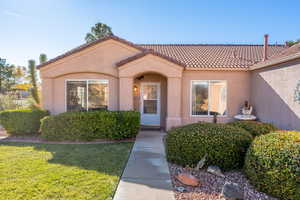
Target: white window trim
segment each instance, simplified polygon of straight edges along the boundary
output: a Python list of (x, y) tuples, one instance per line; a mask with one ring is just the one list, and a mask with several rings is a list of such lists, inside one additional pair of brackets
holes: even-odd
[(110, 105), (109, 97), (110, 92), (109, 81), (108, 79), (66, 79), (65, 82), (65, 96), (64, 94), (65, 98), (65, 112), (67, 112), (67, 82), (70, 81), (86, 81), (87, 91), (87, 112), (88, 110), (88, 82), (91, 81), (102, 81), (106, 83), (107, 83), (108, 91), (108, 95), (107, 99), (108, 103), (107, 107), (109, 111)]
[(226, 115), (217, 115), (217, 117), (228, 117), (228, 87), (227, 80), (191, 80), (190, 83), (190, 117), (208, 118), (212, 118), (213, 116), (214, 115), (210, 115), (210, 100), (208, 102), (208, 108), (209, 114), (207, 115), (193, 115), (192, 108), (192, 90), (193, 82), (199, 82), (203, 81), (204, 82), (208, 82), (208, 98), (210, 99), (210, 82), (217, 81), (221, 81), (225, 82), (225, 86), (226, 86), (225, 90), (226, 94)]

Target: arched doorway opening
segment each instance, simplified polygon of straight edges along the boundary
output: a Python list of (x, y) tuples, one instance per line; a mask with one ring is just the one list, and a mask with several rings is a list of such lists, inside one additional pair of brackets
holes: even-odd
[(167, 77), (164, 76), (158, 73), (150, 72), (146, 72), (148, 73), (143, 73), (135, 76), (133, 83), (133, 106), (134, 110), (141, 113), (141, 125), (144, 126), (159, 127), (166, 128), (167, 104)]

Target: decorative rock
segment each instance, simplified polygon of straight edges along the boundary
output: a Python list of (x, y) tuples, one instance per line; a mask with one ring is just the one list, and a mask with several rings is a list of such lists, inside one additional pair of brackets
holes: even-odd
[(208, 172), (217, 176), (221, 177), (225, 177), (222, 172), (220, 168), (217, 166), (209, 166), (207, 170), (207, 172)]
[(200, 160), (195, 168), (195, 170), (200, 170), (202, 167), (203, 169), (203, 167), (205, 164), (206, 159), (207, 155), (206, 153), (203, 158)]
[(177, 187), (175, 187), (176, 191), (181, 192), (182, 193), (187, 191), (186, 188), (185, 188), (181, 186)]
[(242, 193), (244, 193), (238, 185), (239, 184), (235, 183), (225, 182), (225, 183), (222, 189), (222, 196), (228, 200), (243, 200), (244, 198), (244, 194)]
[(182, 183), (186, 185), (193, 186), (198, 186), (200, 184), (199, 179), (192, 175), (187, 173), (180, 173), (180, 174), (176, 176), (176, 180), (177, 179)]

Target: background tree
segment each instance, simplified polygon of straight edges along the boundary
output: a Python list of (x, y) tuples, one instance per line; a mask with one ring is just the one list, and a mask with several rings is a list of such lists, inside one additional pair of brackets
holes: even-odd
[(41, 64), (46, 62), (47, 60), (47, 55), (42, 53), (42, 55), (41, 53), (39, 57), (39, 61), (40, 63), (38, 64)]
[(36, 67), (35, 60), (29, 60), (28, 63), (29, 64), (28, 67), (29, 72), (28, 70), (31, 86), (32, 84), (31, 93), (33, 98), (38, 105), (40, 102), (38, 91), (37, 78), (37, 72)]
[(300, 43), (300, 39), (296, 40), (291, 40), (287, 41), (287, 45), (290, 47), (294, 45), (295, 44)]
[(6, 60), (0, 58), (0, 94), (5, 92), (5, 91), (9, 90), (11, 80), (13, 76), (13, 66), (6, 64)]
[(26, 73), (26, 68), (22, 66), (16, 66), (12, 65), (12, 74), (13, 84), (19, 84), (23, 83), (25, 79), (23, 78), (25, 77), (27, 72)]
[(104, 38), (104, 37), (113, 35), (113, 33), (111, 29), (112, 28), (107, 25), (102, 23), (97, 23), (91, 28), (91, 32), (86, 34), (86, 35), (85, 39), (87, 43), (93, 42), (94, 41), (98, 39)]

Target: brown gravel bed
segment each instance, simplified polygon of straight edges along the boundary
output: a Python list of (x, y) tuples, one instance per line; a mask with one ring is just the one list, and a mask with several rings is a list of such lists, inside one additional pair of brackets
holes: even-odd
[[(225, 200), (221, 195), (222, 188), (225, 182), (224, 181), (237, 183), (240, 187), (244, 189), (244, 200), (277, 200), (276, 198), (272, 197), (260, 192), (256, 191), (255, 189), (249, 182), (242, 172), (237, 171), (233, 171), (224, 173), (225, 178), (219, 177), (206, 172), (205, 170), (198, 171), (191, 169), (187, 168), (183, 168), (177, 165), (169, 163), (169, 167), (175, 195), (176, 200)], [(179, 182), (174, 176), (181, 172), (188, 172), (200, 179), (201, 185), (197, 187), (186, 186)], [(176, 191), (176, 187), (179, 187), (182, 186), (187, 190), (183, 193)]]

